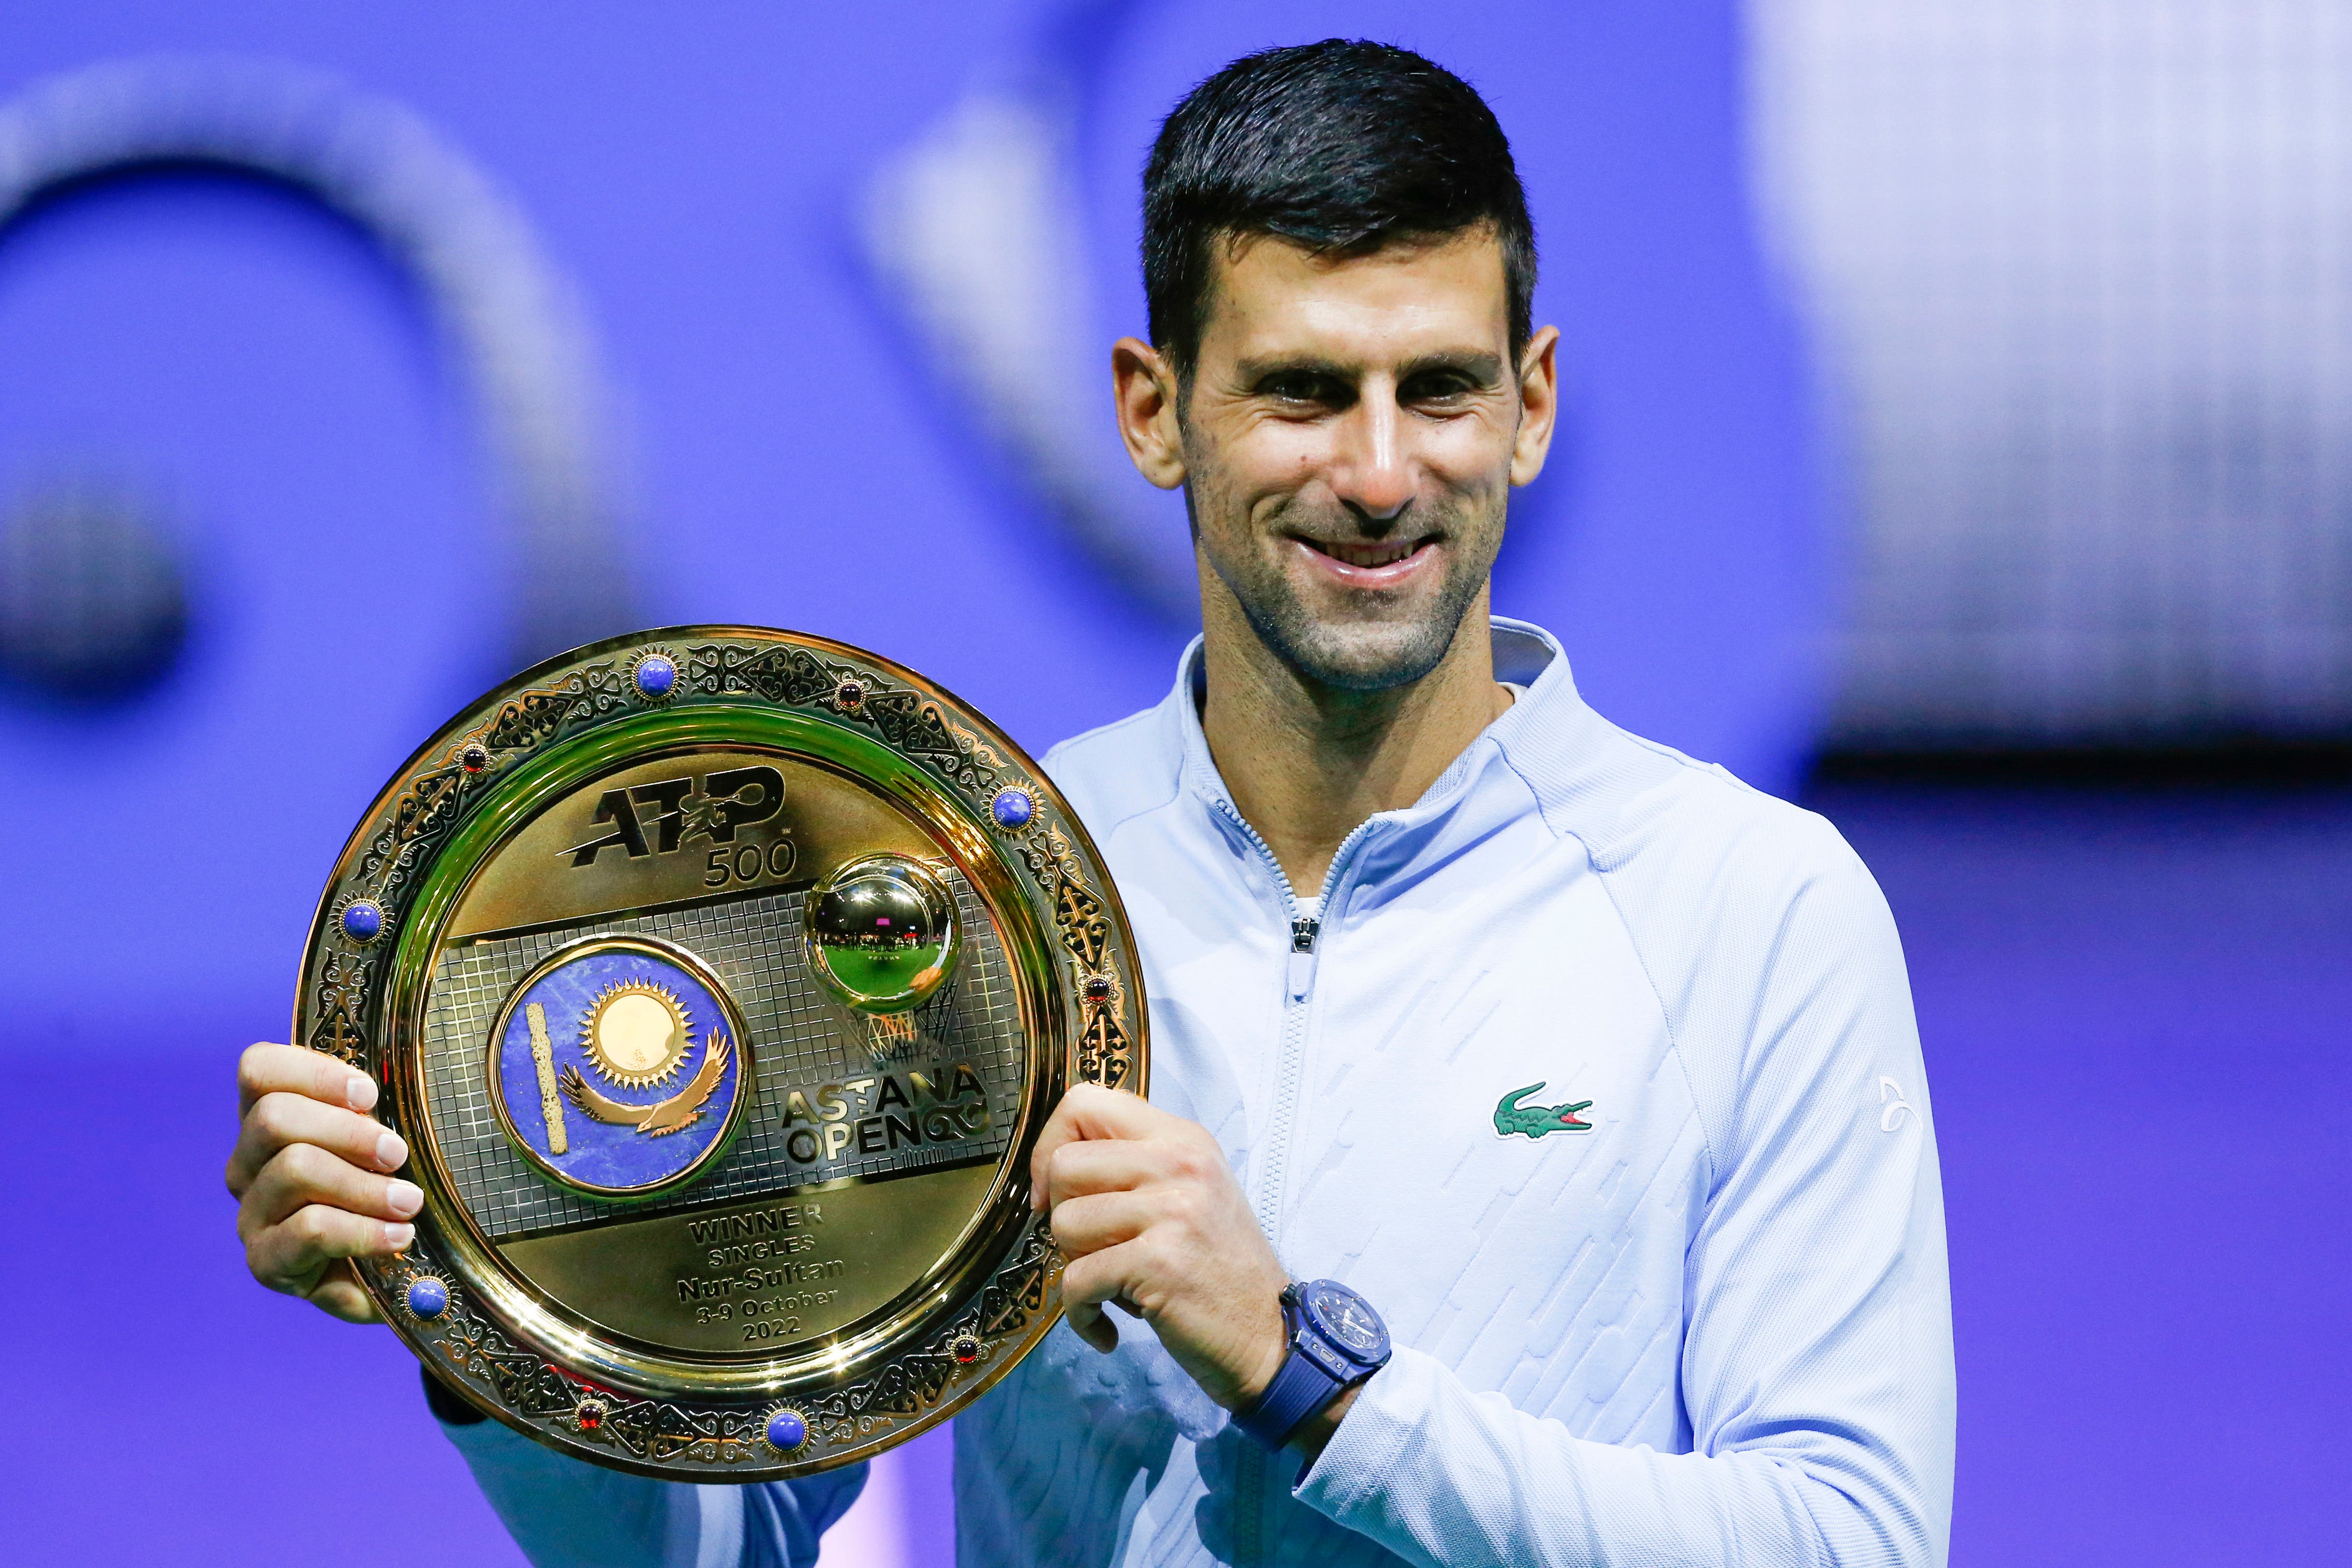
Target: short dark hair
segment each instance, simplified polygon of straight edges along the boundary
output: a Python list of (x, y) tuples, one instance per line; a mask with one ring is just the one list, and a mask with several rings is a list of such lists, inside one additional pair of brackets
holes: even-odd
[(1507, 140), (1488, 106), (1466, 82), (1423, 57), (1385, 44), (1334, 38), (1243, 56), (1194, 88), (1163, 122), (1144, 172), (1143, 266), (1151, 339), (1189, 379), (1206, 322), (1215, 244), (1249, 236), (1272, 235), (1329, 256), (1366, 256), (1393, 243), (1444, 237), (1482, 225), (1491, 226), (1502, 247), (1514, 358), (1530, 339), (1537, 259), (1533, 226)]

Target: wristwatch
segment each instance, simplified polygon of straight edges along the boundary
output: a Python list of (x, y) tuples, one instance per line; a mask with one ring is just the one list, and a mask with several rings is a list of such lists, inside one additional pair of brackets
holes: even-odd
[(1280, 1294), (1290, 1350), (1268, 1386), (1252, 1406), (1234, 1415), (1234, 1425), (1270, 1449), (1279, 1452), (1300, 1426), (1328, 1406), (1343, 1391), (1385, 1365), (1392, 1354), (1390, 1335), (1383, 1321), (1362, 1296), (1339, 1281), (1322, 1280), (1291, 1283)]

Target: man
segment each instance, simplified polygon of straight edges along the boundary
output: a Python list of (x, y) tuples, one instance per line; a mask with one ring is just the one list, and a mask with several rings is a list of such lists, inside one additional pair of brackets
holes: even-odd
[[(1196, 89), (1166, 122), (1147, 172), (1145, 258), (1152, 342), (1121, 340), (1112, 356), (1122, 434), (1143, 476), (1188, 497), (1205, 626), (1160, 707), (1056, 748), (1045, 760), (1104, 852), (1136, 925), (1154, 1032), (1152, 1099), (1073, 1090), (1035, 1151), (1034, 1186), (1066, 1256), (1068, 1322), (956, 1424), (958, 1549), (964, 1563), (1940, 1563), (1948, 1533), (1954, 1399), (1940, 1200), (1926, 1090), (1896, 937), (1875, 885), (1827, 823), (1605, 723), (1581, 703), (1553, 641), (1487, 612), (1508, 490), (1540, 471), (1556, 416), (1555, 331), (1530, 329), (1534, 237), (1503, 132), (1469, 87), (1402, 50), (1336, 41), (1243, 58)], [(257, 1046), (245, 1065), (247, 1128), (229, 1171), (254, 1272), (350, 1317), (366, 1310), (341, 1260), (404, 1245), (415, 1189), (388, 1177), (406, 1153), (364, 1116), (373, 1088), (330, 1061)], [(536, 1562), (803, 1563), (858, 1484), (854, 1471), (788, 1485), (688, 1488), (611, 1474), (541, 1448), (436, 1397), (486, 1492)]]

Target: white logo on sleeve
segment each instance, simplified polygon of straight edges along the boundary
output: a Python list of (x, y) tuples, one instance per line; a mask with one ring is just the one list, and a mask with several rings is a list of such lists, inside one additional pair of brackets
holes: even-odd
[(1903, 1124), (1903, 1118), (1907, 1114), (1916, 1122), (1919, 1113), (1907, 1102), (1899, 1084), (1890, 1077), (1882, 1076), (1879, 1080), (1879, 1098), (1882, 1107), (1878, 1124), (1883, 1132), (1895, 1133)]

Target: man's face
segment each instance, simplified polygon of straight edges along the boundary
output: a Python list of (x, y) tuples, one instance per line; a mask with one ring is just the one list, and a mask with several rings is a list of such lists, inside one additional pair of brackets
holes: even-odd
[(1549, 331), (1528, 357), (1542, 359), (1543, 429), (1531, 445), (1522, 438), (1522, 373), (1509, 354), (1507, 301), (1499, 245), (1482, 228), (1432, 244), (1393, 246), (1367, 256), (1326, 260), (1283, 241), (1259, 238), (1235, 251), (1221, 246), (1210, 310), (1181, 424), (1182, 472), (1199, 550), (1267, 647), (1306, 678), (1337, 688), (1370, 692), (1413, 683), (1436, 667), (1486, 580), (1502, 537), (1509, 485), (1534, 476), (1549, 431)]

